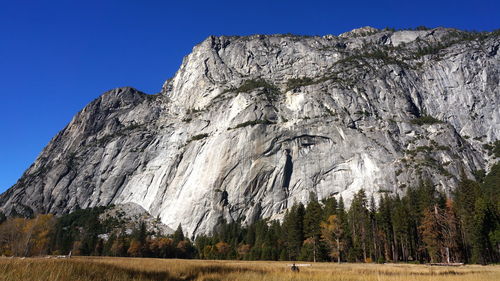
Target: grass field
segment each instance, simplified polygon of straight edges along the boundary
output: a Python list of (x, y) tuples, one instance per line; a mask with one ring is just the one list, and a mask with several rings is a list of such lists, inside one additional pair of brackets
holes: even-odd
[(500, 280), (500, 266), (484, 266), (474, 265), (458, 267), (438, 267), (422, 265), (394, 264), (352, 264), (314, 263), (307, 267), (301, 267), (299, 273), (291, 272), (288, 266), (290, 262), (215, 261), (193, 260), (176, 260), (137, 258), (111, 258), (77, 257), (70, 259), (29, 258), (24, 259), (14, 258), (0, 258), (0, 280), (25, 281), (29, 280), (38, 281), (77, 281), (82, 280), (104, 281), (133, 280), (137, 281), (164, 280), (203, 280), (207, 281), (226, 280), (274, 280), (278, 281), (293, 280), (326, 280), (362, 281), (381, 280), (399, 281), (414, 280), (432, 280), (495, 281)]

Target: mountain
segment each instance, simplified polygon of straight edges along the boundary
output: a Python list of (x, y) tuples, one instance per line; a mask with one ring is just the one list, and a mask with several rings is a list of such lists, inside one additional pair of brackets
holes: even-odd
[(63, 214), (81, 208), (113, 204), (136, 203), (174, 230), (180, 223), (189, 236), (212, 231), (222, 220), (249, 223), (260, 217), (278, 218), (295, 202), (307, 203), (311, 193), (320, 199), (340, 195), (348, 204), (354, 193), (362, 188), (377, 199), (381, 193), (400, 193), (425, 181), (433, 183), (446, 192), (453, 190), (461, 175), (472, 178), (482, 170), (488, 170), (495, 161), (494, 149), (500, 137), (500, 36), (499, 32), (475, 33), (446, 28), (394, 31), (366, 27), (335, 36), (256, 35), (250, 36), (211, 36), (192, 49), (173, 78), (166, 81), (159, 94), (148, 95), (130, 87), (118, 88), (105, 93), (81, 110), (63, 130), (54, 137), (14, 186), (0, 196), (0, 210), (9, 215), (39, 213)]

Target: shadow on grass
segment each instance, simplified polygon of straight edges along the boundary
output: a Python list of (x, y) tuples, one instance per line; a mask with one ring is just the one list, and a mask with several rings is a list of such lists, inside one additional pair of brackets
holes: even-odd
[[(216, 265), (206, 266), (194, 266), (187, 271), (189, 272), (181, 272), (177, 274), (171, 274), (168, 270), (162, 271), (152, 271), (124, 268), (116, 265), (102, 264), (95, 263), (95, 266), (103, 267), (103, 270), (110, 272), (115, 272), (114, 277), (110, 279), (115, 280), (116, 275), (125, 275), (127, 280), (138, 280), (157, 281), (161, 280), (176, 281), (191, 281), (208, 274), (219, 274), (223, 276), (227, 274), (236, 272), (241, 273), (247, 272), (260, 273), (264, 273), (263, 270), (243, 268), (236, 268)], [(88, 272), (87, 267), (84, 266), (80, 276), (87, 276), (91, 277), (90, 280), (109, 280), (107, 279), (103, 279), (101, 274), (95, 274), (98, 272)]]
[(0, 271), (3, 271), (4, 279), (0, 278), (0, 280), (41, 281), (65, 281), (69, 280), (90, 281), (115, 281), (119, 280), (128, 281), (191, 281), (210, 275), (212, 280), (218, 280), (219, 275), (222, 277), (233, 272), (242, 273), (246, 272), (259, 273), (264, 273), (264, 270), (244, 268), (238, 268), (221, 265), (195, 265), (180, 270), (170, 271), (168, 267), (158, 270), (152, 270), (128, 268), (124, 266), (88, 261), (56, 261), (52, 260), (46, 261), (41, 260), (35, 261), (18, 261), (4, 263), (0, 264)]

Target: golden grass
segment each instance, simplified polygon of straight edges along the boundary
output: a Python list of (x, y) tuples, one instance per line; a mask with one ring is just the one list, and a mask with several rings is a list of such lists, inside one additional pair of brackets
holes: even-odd
[(270, 262), (179, 260), (128, 258), (86, 257), (78, 257), (70, 259), (24, 258), (0, 258), (0, 281), (85, 281), (89, 280), (94, 281), (154, 281), (161, 280), (178, 281), (182, 280), (189, 281), (227, 281), (231, 280), (244, 281), (250, 280), (297, 281), (305, 280), (320, 281), (330, 280), (335, 281), (378, 281), (382, 280), (395, 281), (421, 281), (425, 280), (448, 281), (495, 281), (500, 280), (500, 266), (485, 266), (473, 265), (458, 267), (436, 267), (421, 265), (395, 264), (390, 265), (366, 264), (352, 264), (314, 263), (309, 267), (301, 267), (300, 273), (294, 273), (289, 270), (289, 262)]

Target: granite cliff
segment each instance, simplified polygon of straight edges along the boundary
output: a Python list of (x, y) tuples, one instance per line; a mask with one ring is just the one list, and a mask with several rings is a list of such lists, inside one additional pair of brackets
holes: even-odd
[(158, 94), (148, 95), (129, 87), (115, 89), (103, 94), (80, 111), (62, 131), (55, 136), (16, 184), (0, 196), (0, 210), (9, 215), (38, 212), (59, 214), (100, 205), (136, 203), (174, 230), (180, 222), (189, 235), (210, 232), (220, 220), (250, 222), (261, 217), (279, 218), (286, 208), (297, 202), (307, 203), (311, 192), (322, 198), (341, 195), (347, 203), (361, 187), (377, 198), (379, 193), (399, 193), (426, 180), (448, 193), (456, 186), (461, 174), (473, 179), (475, 171), (487, 170), (495, 160), (488, 147), (500, 138), (500, 33), (473, 33), (443, 28), (415, 31), (390, 31), (366, 27), (335, 36), (314, 37), (289, 35), (211, 36), (192, 49), (173, 78), (167, 80)]

